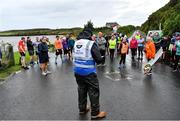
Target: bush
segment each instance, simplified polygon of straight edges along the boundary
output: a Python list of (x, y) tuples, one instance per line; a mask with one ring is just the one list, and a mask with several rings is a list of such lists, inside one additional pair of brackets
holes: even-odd
[(120, 33), (128, 35), (133, 33), (136, 29), (136, 27), (132, 25), (129, 25), (121, 27), (118, 29), (118, 33)]

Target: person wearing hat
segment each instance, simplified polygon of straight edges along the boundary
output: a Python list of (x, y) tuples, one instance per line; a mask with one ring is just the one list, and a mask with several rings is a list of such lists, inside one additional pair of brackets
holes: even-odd
[(96, 72), (96, 66), (95, 68), (96, 63), (99, 64), (103, 63), (102, 62), (102, 59), (101, 54), (97, 45), (94, 41), (91, 40), (92, 36), (92, 32), (90, 29), (86, 28), (79, 34), (79, 35), (76, 42), (75, 43), (73, 53), (73, 57), (74, 71), (76, 80), (78, 87), (78, 96), (79, 110), (79, 114), (82, 115), (87, 113), (90, 109), (87, 105), (87, 93), (88, 95), (90, 100), (91, 108), (91, 118), (94, 119), (104, 118), (106, 115), (106, 113), (102, 111), (100, 111), (99, 97), (100, 95), (99, 88), (99, 84)]
[[(155, 57), (156, 50), (155, 45), (151, 37), (147, 37), (147, 39), (145, 45), (145, 51), (144, 49), (146, 56), (147, 60), (149, 61)], [(149, 75), (153, 74), (152, 73), (151, 74), (152, 68), (148, 74)]]
[(175, 59), (175, 63), (173, 72), (176, 72), (178, 69), (178, 63), (180, 59), (180, 36), (179, 34), (176, 38), (176, 40), (177, 40), (175, 44), (176, 48), (176, 54)]
[(101, 55), (103, 59), (102, 65), (105, 65), (105, 61), (106, 49), (106, 41), (104, 37), (103, 38), (103, 33), (101, 32), (98, 33), (97, 43), (99, 47)]

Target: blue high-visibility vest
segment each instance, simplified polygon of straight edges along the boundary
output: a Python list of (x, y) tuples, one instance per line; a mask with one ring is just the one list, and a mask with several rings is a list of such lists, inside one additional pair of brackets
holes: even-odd
[(85, 76), (88, 75), (92, 73), (96, 73), (95, 62), (93, 58), (92, 57), (91, 50), (92, 46), (94, 43), (94, 42), (89, 40), (83, 39), (80, 40), (76, 41), (74, 46), (73, 55), (73, 56), (74, 72), (79, 75)]

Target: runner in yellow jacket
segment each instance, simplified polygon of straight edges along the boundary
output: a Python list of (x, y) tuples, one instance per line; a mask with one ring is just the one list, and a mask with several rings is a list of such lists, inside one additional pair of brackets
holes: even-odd
[(110, 40), (109, 41), (109, 45), (110, 55), (110, 59), (113, 60), (114, 58), (114, 54), (116, 47), (116, 39), (114, 34), (112, 34), (112, 36)]

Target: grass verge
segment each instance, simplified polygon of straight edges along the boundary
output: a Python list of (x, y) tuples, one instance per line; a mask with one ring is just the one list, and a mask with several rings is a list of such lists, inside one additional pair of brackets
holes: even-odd
[[(19, 65), (19, 59), (20, 57), (19, 52), (14, 52), (15, 65), (10, 67), (5, 68), (1, 70), (0, 71), (0, 81), (4, 80), (13, 73), (17, 72), (17, 71), (21, 70), (21, 65)], [(29, 54), (26, 52), (27, 53), (26, 56), (26, 62), (29, 62), (30, 58)]]

